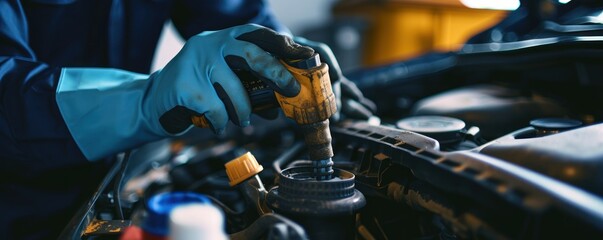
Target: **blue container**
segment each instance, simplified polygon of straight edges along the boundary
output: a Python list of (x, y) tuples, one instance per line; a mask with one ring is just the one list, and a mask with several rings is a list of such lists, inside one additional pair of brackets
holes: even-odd
[(146, 203), (147, 216), (143, 221), (141, 226), (144, 231), (158, 236), (167, 236), (169, 225), (168, 221), (171, 210), (178, 206), (195, 203), (210, 204), (210, 200), (202, 194), (190, 192), (165, 192), (151, 197)]

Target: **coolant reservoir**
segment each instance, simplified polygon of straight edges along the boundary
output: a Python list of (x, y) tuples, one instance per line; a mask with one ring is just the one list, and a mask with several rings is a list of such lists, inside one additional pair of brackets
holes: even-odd
[(210, 204), (189, 204), (174, 208), (170, 214), (169, 231), (169, 239), (172, 240), (224, 240), (228, 239), (227, 235), (224, 230), (224, 216), (220, 209)]
[(202, 194), (191, 192), (165, 192), (151, 197), (146, 203), (144, 216), (139, 226), (135, 225), (128, 227), (121, 236), (119, 240), (165, 240), (169, 239), (180, 240), (204, 240), (206, 239), (217, 240), (228, 239), (227, 235), (224, 230), (224, 216), (220, 209), (212, 204), (206, 196)]

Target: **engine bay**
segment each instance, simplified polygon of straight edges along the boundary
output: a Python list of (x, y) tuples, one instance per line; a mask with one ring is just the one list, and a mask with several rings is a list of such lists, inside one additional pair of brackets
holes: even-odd
[[(164, 192), (193, 192), (203, 194), (223, 212), (226, 232), (230, 239), (593, 239), (603, 237), (603, 157), (603, 82), (602, 25), (587, 16), (600, 14), (603, 8), (597, 5), (556, 20), (542, 20), (538, 28), (513, 39), (495, 41), (487, 37), (496, 27), (476, 36), (457, 52), (428, 54), (411, 60), (346, 74), (379, 108), (377, 115), (367, 121), (347, 120), (331, 124), (334, 180), (322, 181), (307, 180), (311, 166), (301, 132), (295, 123), (282, 117), (272, 120), (253, 117), (252, 126), (245, 128), (229, 127), (225, 135), (215, 136), (206, 129), (196, 129), (181, 137), (150, 144), (121, 155), (98, 188), (97, 192), (80, 210), (61, 234), (61, 239), (118, 239), (127, 227), (140, 225), (148, 211), (147, 200)], [(264, 169), (232, 187), (223, 165), (247, 153), (251, 153)], [(514, 22), (503, 22), (497, 30), (510, 33)]]
[[(224, 211), (227, 231), (232, 239), (438, 239), (570, 238), (578, 236), (587, 238), (601, 234), (603, 206), (597, 174), (603, 158), (601, 134), (603, 125), (595, 124), (541, 136), (537, 128), (530, 126), (495, 140), (480, 145), (479, 134), (465, 128), (458, 132), (460, 142), (447, 142), (446, 148), (435, 139), (417, 133), (388, 126), (378, 126), (363, 122), (343, 122), (332, 128), (335, 154), (334, 167), (339, 176), (348, 179), (348, 185), (334, 189), (289, 185), (298, 191), (288, 207), (296, 210), (282, 211), (284, 203), (277, 208), (273, 197), (276, 185), (283, 189), (283, 179), (295, 174), (294, 170), (310, 166), (294, 126), (284, 124), (277, 134), (249, 135), (249, 141), (216, 140), (210, 144), (206, 141), (197, 142), (192, 139), (160, 143), (134, 151), (130, 157), (130, 162), (141, 161), (149, 163), (145, 166), (129, 167), (124, 174), (127, 183), (123, 186), (120, 198), (125, 220), (116, 220), (113, 183), (121, 172), (115, 167), (114, 176), (107, 180), (105, 187), (73, 223), (73, 235), (88, 239), (103, 239), (115, 237), (115, 228), (97, 228), (93, 231), (85, 231), (92, 224), (102, 223), (115, 227), (136, 224), (145, 208), (145, 199), (162, 192), (175, 191), (191, 191), (205, 194)], [(265, 188), (264, 192), (254, 177), (235, 187), (230, 186), (223, 164), (248, 151), (254, 154), (264, 169), (259, 176)], [(342, 194), (332, 198), (325, 197), (309, 204), (303, 197), (342, 190), (350, 186), (361, 194)], [(327, 206), (317, 214), (302, 211), (303, 206)], [(468, 150), (453, 150), (453, 148), (466, 149), (474, 145), (479, 146)], [(157, 149), (171, 149), (159, 155)], [(430, 127), (446, 125), (432, 122)], [(157, 159), (148, 162), (149, 155)], [(333, 209), (332, 215), (325, 213)]]

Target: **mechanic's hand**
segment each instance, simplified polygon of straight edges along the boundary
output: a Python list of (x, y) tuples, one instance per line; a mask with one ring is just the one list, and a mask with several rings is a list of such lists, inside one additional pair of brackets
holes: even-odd
[(331, 120), (336, 121), (347, 118), (359, 119), (366, 120), (376, 112), (376, 105), (370, 100), (364, 97), (362, 93), (355, 84), (343, 76), (341, 69), (331, 49), (326, 44), (312, 41), (301, 37), (295, 37), (296, 42), (312, 48), (320, 55), (321, 61), (327, 63), (329, 66), (329, 74), (331, 82), (333, 86), (333, 91), (335, 95), (338, 108), (338, 112), (331, 117)]
[(192, 126), (191, 116), (204, 114), (215, 132), (220, 133), (225, 129), (228, 119), (241, 126), (249, 125), (251, 108), (247, 93), (241, 82), (229, 67), (229, 64), (247, 69), (281, 94), (287, 96), (297, 95), (301, 88), (296, 80), (276, 58), (291, 59), (308, 58), (314, 54), (313, 49), (296, 44), (289, 38), (257, 25), (245, 25), (214, 32), (208, 32), (192, 37), (164, 69), (156, 72), (149, 76), (118, 69), (104, 68), (62, 68), (56, 91), (56, 101), (62, 116), (74, 140), (86, 158), (90, 160), (95, 160), (163, 138), (184, 132)]
[(147, 103), (147, 107), (152, 109), (153, 119), (159, 119), (162, 127), (169, 133), (176, 134), (184, 131), (191, 126), (191, 116), (204, 114), (216, 133), (220, 133), (224, 130), (229, 119), (239, 126), (246, 126), (250, 124), (251, 105), (247, 93), (239, 79), (228, 66), (234, 62), (239, 65), (244, 64), (279, 93), (286, 96), (296, 96), (300, 90), (300, 85), (290, 73), (277, 59), (300, 59), (310, 57), (314, 52), (311, 48), (302, 46), (293, 42), (290, 38), (263, 27), (250, 24), (213, 32), (204, 32), (189, 39), (183, 48), (167, 65), (163, 70), (157, 72), (150, 77), (154, 85), (150, 89), (153, 93)]

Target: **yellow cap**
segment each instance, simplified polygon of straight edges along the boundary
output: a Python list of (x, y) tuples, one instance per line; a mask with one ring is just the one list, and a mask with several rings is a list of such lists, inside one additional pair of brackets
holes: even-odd
[(253, 155), (249, 151), (241, 156), (233, 160), (232, 160), (225, 164), (226, 172), (228, 176), (230, 186), (234, 186), (247, 179), (257, 174), (263, 170), (263, 168), (257, 161)]

